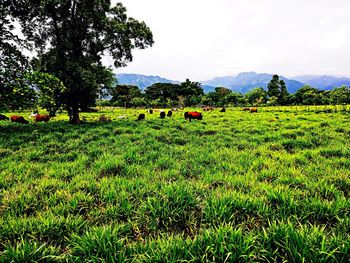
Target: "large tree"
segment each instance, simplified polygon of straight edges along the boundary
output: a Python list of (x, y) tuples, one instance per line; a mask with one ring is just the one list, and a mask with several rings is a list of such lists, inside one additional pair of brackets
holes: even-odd
[(35, 0), (29, 1), (23, 0), (27, 5), (29, 13), (22, 14), (14, 4), (12, 15), (18, 18), (21, 24), (23, 33), (27, 39), (33, 41), (39, 58), (37, 65), (41, 71), (51, 73), (62, 81), (67, 90), (62, 98), (62, 102), (67, 107), (71, 123), (79, 123), (79, 109), (93, 105), (101, 90), (111, 88), (114, 82), (111, 69), (104, 67), (101, 62), (103, 56), (108, 55), (113, 58), (115, 67), (122, 67), (132, 60), (132, 50), (136, 48), (143, 49), (153, 45), (153, 34), (144, 22), (140, 22), (126, 15), (126, 9), (120, 2), (113, 6), (109, 0)]
[(33, 90), (24, 76), (28, 70), (28, 62), (27, 57), (23, 55), (22, 50), (28, 47), (27, 42), (16, 35), (15, 19), (11, 15), (13, 11), (13, 6), (16, 5), (18, 11), (22, 11), (22, 14), (26, 14), (25, 9), (21, 8), (23, 3), (18, 3), (19, 1), (2, 0), (0, 7), (0, 109), (4, 108), (17, 109), (32, 107), (35, 101), (35, 91)]

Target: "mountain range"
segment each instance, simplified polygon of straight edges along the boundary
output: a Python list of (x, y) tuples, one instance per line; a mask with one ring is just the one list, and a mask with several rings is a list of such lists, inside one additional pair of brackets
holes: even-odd
[(177, 81), (171, 80), (157, 76), (149, 76), (137, 74), (116, 74), (116, 76), (118, 84), (122, 85), (124, 84), (129, 85), (133, 85), (137, 86), (142, 90), (154, 84), (155, 83), (167, 83), (178, 84), (181, 82)]
[[(231, 76), (217, 77), (206, 81), (200, 81), (205, 93), (207, 93), (215, 90), (215, 87), (225, 87), (237, 92), (245, 93), (254, 88), (258, 87), (262, 87), (266, 89), (268, 84), (272, 78), (273, 74), (249, 72), (244, 72)], [(281, 76), (279, 78), (285, 81), (287, 88), (290, 93), (295, 93), (300, 88), (305, 85), (309, 85), (322, 90), (329, 90), (343, 85), (350, 86), (350, 78), (328, 76), (306, 75), (289, 78)], [(181, 81), (171, 80), (157, 76), (149, 76), (137, 74), (116, 74), (118, 84), (136, 85), (143, 90), (155, 83), (168, 83), (179, 84)]]
[(296, 80), (297, 80), (313, 87), (324, 90), (330, 90), (334, 88), (335, 87), (340, 87), (344, 85), (346, 86), (350, 86), (350, 78), (342, 77), (327, 76), (309, 75), (305, 75), (301, 76), (297, 76), (292, 78)]

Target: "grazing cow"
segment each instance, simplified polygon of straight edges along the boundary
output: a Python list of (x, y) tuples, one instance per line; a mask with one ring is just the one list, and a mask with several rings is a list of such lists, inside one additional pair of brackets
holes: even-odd
[(49, 121), (51, 117), (47, 114), (31, 114), (30, 117), (35, 117), (35, 122), (47, 122)]
[(256, 108), (250, 108), (250, 112), (253, 113), (257, 113), (258, 111), (258, 109)]
[(149, 114), (153, 114), (153, 109), (149, 109), (148, 112)]
[(184, 116), (187, 121), (187, 118), (190, 122), (193, 118), (194, 119), (202, 120), (203, 118), (202, 114), (198, 112), (186, 112), (185, 111)]
[(160, 111), (160, 118), (163, 119), (165, 118), (166, 114), (163, 110), (161, 113)]
[(29, 121), (25, 120), (23, 116), (11, 116), (11, 122), (15, 122), (23, 124), (29, 124)]
[(9, 118), (2, 114), (0, 114), (0, 121), (5, 120), (9, 120)]
[(206, 111), (210, 111), (214, 110), (214, 108), (210, 106), (203, 107), (203, 110)]
[(221, 109), (220, 112), (226, 112), (226, 111), (225, 107)]
[(243, 111), (250, 111), (250, 108), (248, 107), (246, 107), (241, 110)]
[(171, 117), (173, 113), (172, 112), (170, 109), (167, 114), (167, 117)]
[(139, 114), (138, 119), (136, 121), (144, 120), (145, 118), (145, 114)]
[(111, 122), (111, 118), (106, 116), (106, 114), (105, 116), (104, 114), (100, 116), (99, 119), (100, 122)]

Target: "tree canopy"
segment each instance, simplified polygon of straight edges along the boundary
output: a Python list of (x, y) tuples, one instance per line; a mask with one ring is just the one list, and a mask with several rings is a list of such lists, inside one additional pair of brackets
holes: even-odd
[(279, 79), (279, 76), (275, 74), (270, 82), (267, 87), (267, 93), (270, 99), (270, 104), (286, 105), (287, 101), (287, 98), (289, 94), (287, 90), (287, 89), (286, 85), (284, 81)]
[(13, 4), (9, 10), (11, 17), (17, 18), (21, 25), (23, 34), (28, 42), (32, 42), (38, 58), (35, 62), (36, 70), (53, 74), (61, 81), (67, 89), (62, 99), (62, 103), (68, 111), (71, 123), (79, 123), (79, 110), (93, 105), (101, 90), (107, 90), (113, 87), (115, 81), (111, 70), (102, 65), (101, 59), (105, 55), (112, 56), (115, 67), (122, 67), (132, 60), (132, 50), (136, 48), (141, 49), (147, 48), (153, 44), (152, 32), (144, 22), (140, 22), (127, 16), (125, 7), (120, 3), (112, 6), (111, 1), (103, 0), (39, 0), (25, 1), (28, 12), (21, 12), (22, 5)]

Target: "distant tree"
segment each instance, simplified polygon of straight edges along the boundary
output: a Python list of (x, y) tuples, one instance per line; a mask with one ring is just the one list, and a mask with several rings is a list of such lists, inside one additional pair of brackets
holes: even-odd
[(280, 80), (278, 75), (273, 75), (272, 79), (268, 85), (267, 89), (268, 89), (267, 93), (269, 97), (269, 101), (271, 105), (274, 104), (282, 105), (286, 105), (287, 101), (286, 101), (289, 94), (285, 83), (283, 80)]
[(295, 103), (295, 95), (293, 94), (288, 94), (285, 98), (285, 104), (283, 105), (295, 105), (296, 101)]
[(125, 66), (127, 62), (132, 61), (132, 49), (137, 48), (143, 49), (153, 45), (152, 33), (145, 23), (127, 17), (125, 8), (120, 2), (111, 7), (111, 1), (65, 0), (48, 0), (46, 1), (25, 1), (27, 13), (22, 13), (18, 6), (12, 5), (11, 16), (19, 19), (22, 28), (22, 32), (28, 40), (32, 40), (39, 55), (41, 71), (53, 74), (62, 81), (67, 90), (62, 98), (69, 115), (71, 123), (79, 123), (79, 108), (85, 108), (93, 105), (101, 90), (107, 89), (113, 85), (113, 75), (110, 69), (104, 67), (101, 63), (102, 55), (109, 54), (114, 60), (114, 65), (118, 67)]
[(287, 105), (287, 100), (289, 93), (286, 86), (285, 82), (282, 80), (279, 81), (279, 86), (280, 90), (278, 91), (280, 91), (278, 97), (278, 104), (283, 105)]
[(164, 83), (156, 83), (146, 88), (145, 93), (148, 100), (154, 100), (159, 99), (160, 103), (164, 106), (177, 104), (179, 101), (179, 97), (183, 101), (178, 104), (190, 105), (194, 105), (200, 102), (200, 97), (204, 94), (203, 90), (198, 82), (192, 82), (187, 79), (186, 81), (180, 84)]
[(225, 105), (232, 104), (230, 105), (238, 106), (238, 104), (243, 104), (242, 102), (243, 98), (244, 98), (242, 94), (237, 92), (231, 92), (225, 96), (224, 99)]
[(128, 106), (128, 105), (132, 106), (132, 101), (137, 98), (141, 98), (142, 96), (141, 90), (136, 86), (130, 85), (118, 85), (111, 89), (110, 93), (112, 97), (111, 100), (115, 105), (124, 107), (124, 105)]
[(323, 105), (327, 105), (331, 104), (331, 91), (327, 90), (326, 91), (322, 90), (319, 91), (321, 98), (321, 104)]
[(321, 104), (321, 96), (319, 90), (313, 87), (306, 85), (297, 90), (295, 94), (294, 93), (295, 98), (295, 102), (298, 104), (305, 105), (314, 105)]
[(280, 87), (279, 76), (277, 75), (273, 75), (272, 79), (268, 85), (267, 88), (267, 93), (269, 97), (274, 97), (278, 98), (280, 94)]
[(232, 90), (229, 89), (224, 87), (217, 87), (216, 86), (215, 91), (219, 96), (224, 97), (230, 94), (231, 92), (232, 94)]
[(350, 88), (345, 86), (341, 86), (343, 87), (334, 88), (331, 92), (330, 90), (330, 99), (331, 103), (336, 105), (339, 104), (350, 104)]
[(201, 104), (206, 105), (215, 106), (219, 104), (220, 99), (218, 95), (218, 93), (214, 92), (210, 92), (201, 97)]
[(177, 101), (179, 96), (184, 95), (180, 92), (182, 87), (178, 84), (166, 83), (155, 83), (145, 89), (145, 95), (147, 99), (151, 101), (154, 100), (158, 100), (160, 104), (155, 106), (165, 106), (169, 103), (168, 99), (174, 102)]
[(135, 97), (131, 100), (131, 104), (135, 107), (142, 107), (147, 106), (147, 103), (144, 97)]
[(223, 87), (217, 87), (216, 86), (215, 91), (205, 94), (201, 99), (201, 103), (205, 105), (222, 106), (223, 106), (230, 103), (232, 104), (236, 104), (237, 100), (236, 93), (232, 96), (231, 97), (232, 92), (230, 89)]
[(245, 96), (247, 100), (250, 105), (254, 105), (258, 106), (267, 102), (267, 93), (264, 89), (260, 87), (261, 88), (255, 88), (246, 93)]
[(181, 83), (180, 86), (181, 88), (178, 94), (179, 97), (181, 95), (185, 97), (185, 101), (186, 105), (194, 105), (199, 103), (200, 101), (200, 97), (205, 94), (204, 93), (203, 88), (202, 88), (200, 83), (198, 82), (193, 82), (188, 79), (186, 79), (186, 81)]

